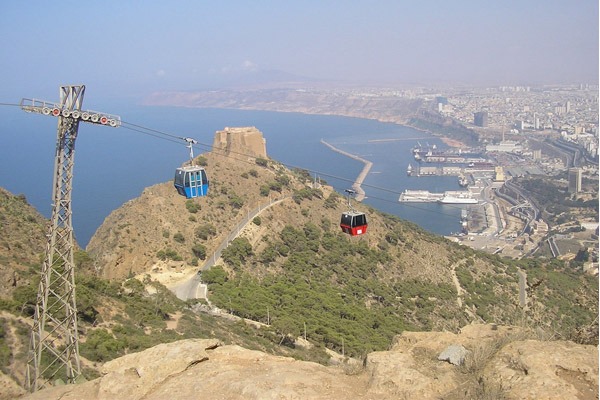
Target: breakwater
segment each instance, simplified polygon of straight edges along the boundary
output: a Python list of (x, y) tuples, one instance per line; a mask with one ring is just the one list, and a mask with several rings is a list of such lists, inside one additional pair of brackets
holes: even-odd
[(361, 162), (365, 165), (362, 170), (357, 177), (352, 186), (352, 188), (356, 193), (356, 200), (361, 201), (365, 198), (366, 194), (361, 186), (364, 180), (372, 167), (373, 163), (356, 155), (347, 152), (337, 148), (329, 143), (322, 139), (321, 138), (321, 143), (325, 145), (332, 150), (343, 155), (351, 158)]

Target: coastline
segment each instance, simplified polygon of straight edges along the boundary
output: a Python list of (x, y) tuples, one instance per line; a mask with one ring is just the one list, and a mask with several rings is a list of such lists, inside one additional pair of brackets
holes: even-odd
[[(339, 109), (324, 108), (321, 103), (314, 104), (310, 103), (304, 104), (295, 97), (295, 105), (275, 106), (275, 102), (267, 102), (262, 98), (254, 103), (238, 104), (235, 97), (213, 98), (210, 93), (205, 97), (200, 97), (200, 104), (198, 97), (190, 98), (190, 93), (167, 93), (158, 98), (160, 92), (145, 98), (142, 105), (199, 108), (214, 108), (219, 109), (264, 111), (284, 113), (295, 113), (309, 115), (325, 115), (363, 119), (377, 121), (383, 123), (389, 123), (409, 128), (437, 137), (450, 147), (455, 148), (468, 148), (469, 146), (459, 140), (449, 137), (438, 131), (433, 131), (419, 126), (415, 126), (410, 123), (411, 117), (415, 116), (415, 110), (401, 110), (398, 114), (383, 116), (380, 110), (374, 109), (370, 112), (344, 111)], [(198, 93), (202, 95), (203, 91)]]
[(360, 202), (366, 197), (366, 193), (361, 186), (364, 180), (372, 167), (373, 163), (356, 155), (349, 153), (337, 148), (325, 141), (326, 140), (321, 139), (320, 142), (325, 145), (332, 150), (343, 155), (351, 158), (361, 162), (365, 165), (362, 170), (357, 177), (352, 186), (352, 188), (356, 193), (355, 200)]

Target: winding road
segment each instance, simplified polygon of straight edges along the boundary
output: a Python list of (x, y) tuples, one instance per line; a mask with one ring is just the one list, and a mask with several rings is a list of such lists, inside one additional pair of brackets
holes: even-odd
[(230, 242), (236, 238), (248, 223), (266, 209), (285, 200), (290, 197), (285, 197), (277, 200), (270, 199), (268, 203), (260, 205), (254, 209), (248, 211), (246, 217), (236, 225), (230, 233), (221, 243), (217, 248), (211, 257), (208, 258), (198, 272), (190, 278), (174, 284), (168, 288), (180, 299), (185, 301), (189, 299), (207, 299), (207, 285), (201, 282), (200, 273), (211, 268), (221, 256), (222, 251), (228, 246)]

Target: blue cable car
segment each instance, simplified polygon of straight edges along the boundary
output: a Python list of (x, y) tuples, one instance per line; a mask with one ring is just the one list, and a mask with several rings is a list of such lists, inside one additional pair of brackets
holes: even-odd
[(208, 195), (209, 182), (204, 168), (197, 166), (185, 166), (176, 169), (174, 180), (174, 185), (180, 195), (184, 196), (189, 199)]
[(202, 167), (193, 165), (193, 144), (197, 143), (196, 140), (189, 138), (182, 138), (188, 143), (187, 146), (190, 151), (190, 161), (188, 166), (184, 166), (176, 169), (174, 180), (174, 185), (178, 193), (179, 194), (189, 199), (208, 195), (209, 183), (205, 169)]

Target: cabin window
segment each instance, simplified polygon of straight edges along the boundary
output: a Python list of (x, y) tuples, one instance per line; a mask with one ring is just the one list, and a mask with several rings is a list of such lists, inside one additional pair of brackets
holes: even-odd
[(364, 214), (360, 214), (355, 216), (355, 222), (353, 226), (362, 226), (367, 224), (366, 219), (366, 215)]

